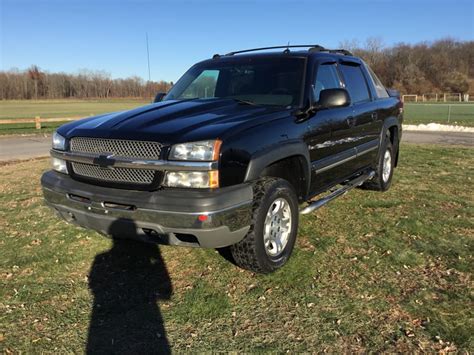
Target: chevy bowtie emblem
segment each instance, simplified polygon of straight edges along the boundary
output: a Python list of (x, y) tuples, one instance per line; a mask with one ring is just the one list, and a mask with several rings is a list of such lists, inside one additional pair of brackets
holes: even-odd
[(112, 155), (100, 155), (99, 157), (95, 158), (93, 162), (94, 164), (99, 166), (102, 169), (110, 170), (114, 169), (113, 166), (115, 163), (115, 159), (113, 159), (114, 154), (110, 154)]

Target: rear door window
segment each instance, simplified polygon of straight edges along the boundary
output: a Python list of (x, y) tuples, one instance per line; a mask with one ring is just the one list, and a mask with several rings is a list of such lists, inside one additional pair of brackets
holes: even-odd
[(355, 63), (355, 65), (343, 63), (340, 67), (344, 78), (345, 86), (349, 93), (352, 103), (358, 103), (368, 101), (370, 100), (370, 96), (365, 77), (361, 69), (360, 65)]
[(370, 75), (373, 82), (377, 97), (380, 98), (388, 98), (389, 96), (386, 89), (382, 83), (376, 75), (369, 66), (366, 65), (367, 70)]

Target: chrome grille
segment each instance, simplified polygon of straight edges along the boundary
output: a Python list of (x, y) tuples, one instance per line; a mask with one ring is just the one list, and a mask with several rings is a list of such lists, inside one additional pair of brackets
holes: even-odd
[(76, 152), (95, 154), (113, 154), (120, 157), (147, 159), (159, 159), (162, 145), (159, 142), (128, 140), (108, 139), (83, 137), (76, 137), (71, 139), (70, 143), (71, 151)]
[[(157, 142), (148, 141), (126, 140), (97, 138), (83, 137), (75, 137), (70, 140), (70, 151), (74, 153), (85, 153), (99, 156), (102, 155), (112, 155), (115, 157), (119, 157), (135, 159), (159, 159), (161, 151), (162, 145)], [(143, 186), (152, 184), (156, 175), (162, 173), (151, 170), (123, 168), (103, 169), (96, 165), (72, 162), (71, 164), (74, 174), (79, 177), (113, 183), (134, 184)]]
[(95, 165), (92, 165), (73, 162), (72, 166), (74, 173), (81, 176), (98, 180), (119, 183), (130, 183), (135, 184), (148, 185), (152, 183), (155, 175), (155, 171), (151, 170), (130, 169), (126, 168), (103, 169)]

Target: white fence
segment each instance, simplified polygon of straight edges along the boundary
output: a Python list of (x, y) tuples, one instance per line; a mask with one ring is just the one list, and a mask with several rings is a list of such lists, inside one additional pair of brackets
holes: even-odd
[(470, 102), (470, 94), (452, 93), (444, 93), (440, 94), (436, 93), (428, 93), (420, 95), (414, 94), (408, 94), (402, 95), (402, 101), (405, 102), (464, 102)]

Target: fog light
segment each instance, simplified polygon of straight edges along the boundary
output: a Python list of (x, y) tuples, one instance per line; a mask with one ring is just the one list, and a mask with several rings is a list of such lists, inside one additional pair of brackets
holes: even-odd
[(53, 157), (51, 161), (52, 161), (52, 166), (53, 170), (57, 171), (61, 173), (68, 174), (67, 168), (66, 161)]

